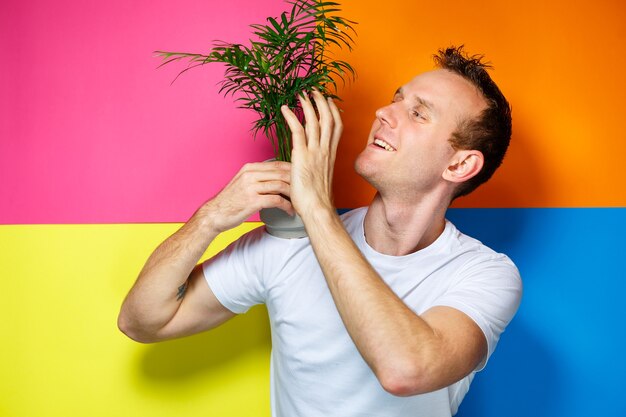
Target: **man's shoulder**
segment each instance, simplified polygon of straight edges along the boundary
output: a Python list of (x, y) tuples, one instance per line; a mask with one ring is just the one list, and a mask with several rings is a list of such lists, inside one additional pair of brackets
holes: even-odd
[(349, 209), (338, 209), (337, 211), (340, 216), (341, 219), (345, 221), (349, 221), (352, 219), (358, 218), (359, 217), (363, 217), (367, 211), (368, 207), (369, 206), (363, 206), (361, 207)]
[(490, 268), (496, 268), (510, 271), (513, 276), (519, 276), (519, 272), (513, 261), (507, 254), (499, 252), (495, 250), (477, 238), (468, 235), (459, 230), (453, 223), (447, 220), (446, 230), (448, 228), (447, 250), (454, 253), (459, 258), (461, 269)]
[(367, 212), (368, 208), (367, 206), (351, 209), (347, 209), (337, 210), (343, 223), (347, 227), (357, 225), (361, 225), (365, 216)]

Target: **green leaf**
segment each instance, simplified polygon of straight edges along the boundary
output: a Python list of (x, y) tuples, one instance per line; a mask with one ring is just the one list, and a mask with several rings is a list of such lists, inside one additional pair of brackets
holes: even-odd
[(290, 22), (288, 21), (286, 12), (283, 12), (281, 15), (281, 19), (283, 27), (284, 28), (286, 29), (287, 28), (290, 26)]
[(284, 34), (284, 30), (283, 29), (274, 18), (268, 17), (267, 19), (272, 25), (275, 29), (277, 34), (281, 35)]

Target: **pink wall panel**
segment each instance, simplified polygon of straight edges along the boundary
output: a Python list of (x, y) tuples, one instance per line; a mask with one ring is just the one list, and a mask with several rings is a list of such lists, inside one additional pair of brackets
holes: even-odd
[[(249, 130), (253, 115), (217, 93), (224, 68), (216, 64), (188, 72), (170, 87), (181, 66), (156, 69), (160, 61), (151, 54), (155, 49), (209, 52), (212, 39), (245, 42), (250, 34), (249, 26), (290, 7), (284, 0), (244, 0), (225, 2), (206, 0), (30, 0), (1, 0), (0, 5), (0, 224), (167, 222), (185, 221), (201, 203), (215, 194), (244, 162), (268, 159), (272, 151), (261, 137), (253, 144)], [(466, 0), (424, 3), (407, 0), (394, 0), (381, 7), (377, 0), (345, 0), (345, 15), (359, 22), (355, 52), (342, 55), (358, 70), (359, 78), (342, 91), (345, 129), (339, 149), (335, 183), (336, 204), (344, 208), (367, 204), (373, 191), (353, 170), (353, 160), (362, 149), (377, 108), (386, 103), (396, 87), (419, 72), (432, 68), (431, 53), (441, 46), (464, 43), (472, 53), (483, 53), (496, 65), (493, 74), (513, 104), (514, 136), (504, 165), (490, 182), (457, 204), (463, 207), (624, 207), (626, 175), (620, 158), (626, 151), (621, 119), (626, 86), (623, 75), (624, 7), (616, 1), (602, 0), (589, 7), (581, 2), (514, 2), (488, 1), (479, 10)], [(596, 65), (592, 57), (610, 57), (611, 65)], [(446, 25), (430, 16), (447, 16)], [(536, 23), (529, 32), (528, 22)]]
[(157, 49), (171, 50), (208, 51), (212, 40), (245, 41), (250, 32), (246, 24), (263, 21), (266, 16), (279, 14), (288, 5), (277, 0), (203, 1), (32, 1), (4, 0), (0, 6), (0, 203), (0, 223), (77, 223), (172, 222), (186, 220), (197, 206), (218, 191), (245, 161), (264, 160), (272, 154), (269, 145), (260, 137), (253, 143), (249, 131), (252, 114), (237, 108), (232, 99), (219, 96), (217, 83), (222, 78), (223, 68), (217, 63), (188, 73), (171, 86), (171, 82), (181, 67), (155, 69), (159, 62), (151, 52)]

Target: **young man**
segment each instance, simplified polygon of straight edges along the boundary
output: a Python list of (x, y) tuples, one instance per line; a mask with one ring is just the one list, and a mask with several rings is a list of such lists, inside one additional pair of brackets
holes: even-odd
[[(449, 416), (455, 414), (475, 373), (484, 366), (500, 335), (517, 310), (522, 292), (518, 271), (509, 258), (462, 234), (444, 216), (453, 198), (468, 193), (490, 177), (501, 162), (511, 137), (510, 107), (478, 58), (466, 56), (460, 48), (448, 48), (437, 55), (438, 69), (419, 75), (397, 90), (391, 103), (378, 110), (366, 146), (356, 161), (356, 171), (376, 188), (377, 194), (369, 207), (357, 209), (339, 217), (332, 202), (331, 187), (335, 155), (342, 128), (340, 113), (332, 101), (313, 91), (317, 114), (307, 96), (300, 97), (306, 120), (304, 128), (288, 108), (282, 110), (293, 133), (292, 163), (272, 162), (246, 165), (218, 195), (201, 206), (191, 219), (152, 253), (121, 309), (118, 326), (130, 337), (141, 342), (153, 342), (188, 335), (215, 327), (256, 304), (266, 303), (270, 317), (273, 346), (271, 364), (272, 413), (276, 416)], [(309, 238), (289, 240), (272, 237), (259, 228), (243, 237), (225, 251), (201, 265), (195, 265), (215, 236), (239, 224), (263, 207), (277, 207), (302, 216)]]

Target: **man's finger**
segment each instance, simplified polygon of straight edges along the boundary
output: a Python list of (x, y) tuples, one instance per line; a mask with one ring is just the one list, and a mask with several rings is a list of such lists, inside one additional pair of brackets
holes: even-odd
[(302, 92), (299, 96), (299, 100), (302, 106), (303, 111), (305, 118), (305, 126), (307, 145), (310, 147), (314, 147), (318, 146), (319, 142), (319, 124), (317, 118), (316, 112), (306, 92)]
[(296, 115), (284, 104), (281, 108), (281, 112), (285, 119), (292, 133), (292, 142), (294, 150), (306, 148), (306, 143), (305, 132), (303, 127), (300, 123)]
[(240, 171), (245, 172), (260, 171), (260, 172), (277, 170), (278, 171), (291, 171), (291, 166), (289, 162), (279, 161), (266, 161), (264, 162), (257, 162), (247, 163), (243, 165)]
[(260, 197), (259, 204), (259, 209), (266, 208), (278, 208), (286, 212), (291, 215), (295, 215), (295, 211), (290, 201), (283, 197), (279, 195), (265, 195)]
[(338, 144), (342, 134), (343, 128), (343, 123), (341, 118), (341, 114), (332, 97), (327, 99), (329, 110), (332, 115), (333, 119), (333, 129), (331, 143), (331, 149), (336, 150)]
[(319, 140), (320, 146), (324, 149), (328, 149), (333, 131), (333, 117), (329, 108), (328, 103), (322, 94), (317, 90), (313, 90), (313, 97), (315, 101), (319, 115)]
[(256, 191), (258, 194), (265, 195), (271, 194), (282, 195), (289, 197), (290, 195), (290, 185), (284, 181), (276, 180), (272, 180), (268, 181), (264, 181), (257, 183), (256, 187)]

